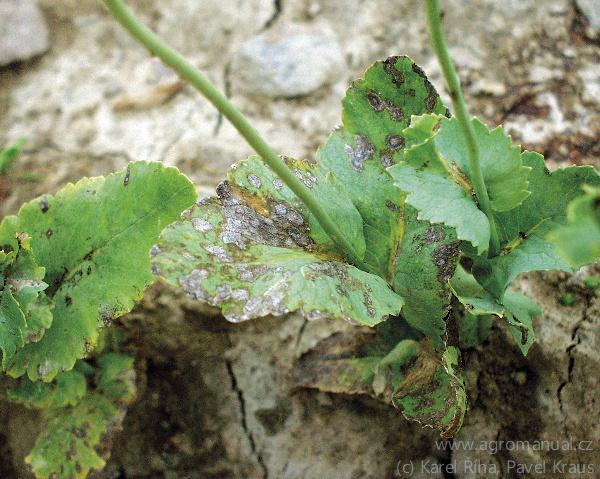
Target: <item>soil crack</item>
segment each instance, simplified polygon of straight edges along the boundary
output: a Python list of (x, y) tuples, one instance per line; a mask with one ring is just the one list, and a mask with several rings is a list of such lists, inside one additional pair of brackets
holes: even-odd
[(232, 362), (228, 360), (226, 363), (228, 374), (230, 378), (232, 390), (236, 393), (239, 404), (241, 416), (241, 425), (248, 440), (252, 454), (254, 455), (263, 473), (263, 479), (268, 479), (269, 475), (269, 472), (260, 452), (258, 452), (253, 435), (248, 426), (246, 411), (246, 405), (243, 392), (239, 386), (233, 368)]

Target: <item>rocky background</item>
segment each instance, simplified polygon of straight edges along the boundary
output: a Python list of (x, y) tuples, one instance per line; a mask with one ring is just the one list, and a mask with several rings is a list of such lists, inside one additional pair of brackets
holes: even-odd
[[(162, 286), (153, 287), (136, 310), (121, 321), (137, 357), (139, 397), (128, 413), (122, 430), (113, 437), (113, 453), (107, 469), (96, 478), (210, 478), (575, 477), (598, 476), (552, 472), (553, 461), (600, 466), (600, 426), (598, 402), (600, 299), (583, 286), (582, 279), (593, 269), (575, 274), (534, 274), (521, 279), (519, 287), (542, 305), (543, 315), (535, 322), (539, 341), (524, 360), (503, 327), (496, 324), (486, 344), (465, 353), (471, 408), (457, 440), (522, 441), (592, 440), (591, 450), (538, 451), (531, 447), (505, 448), (496, 454), (473, 450), (448, 451), (436, 446), (436, 433), (405, 421), (395, 410), (368, 398), (334, 395), (293, 388), (291, 377), (295, 360), (334, 331), (352, 331), (351, 326), (329, 321), (307, 322), (296, 316), (233, 325)], [(26, 149), (8, 175), (0, 176), (0, 215), (16, 212), (20, 204), (44, 192), (53, 193), (70, 180), (112, 172), (135, 158), (177, 165), (195, 181), (201, 194), (210, 194), (231, 164), (251, 153), (246, 144), (209, 104), (131, 40), (94, 0), (0, 0), (0, 146), (25, 137)], [(419, 0), (133, 0), (129, 2), (147, 23), (186, 55), (214, 81), (252, 121), (279, 153), (309, 159), (340, 119), (340, 100), (348, 83), (375, 61), (393, 54), (409, 54), (423, 67), (444, 97), (441, 79), (427, 36)], [(545, 154), (550, 167), (569, 164), (600, 164), (600, 2), (596, 0), (444, 0), (446, 30), (472, 112), (491, 125), (502, 123), (517, 143)], [(22, 462), (40, 426), (35, 414), (0, 402), (0, 478), (30, 478)], [(508, 468), (509, 459), (524, 464), (548, 463), (546, 474), (526, 474)], [(467, 464), (495, 464), (500, 474), (471, 473)], [(559, 301), (567, 291), (576, 294), (576, 301), (567, 307)], [(455, 471), (436, 472), (435, 465), (455, 464)], [(409, 476), (401, 466), (413, 460), (417, 470)], [(430, 466), (418, 471), (421, 459)]]

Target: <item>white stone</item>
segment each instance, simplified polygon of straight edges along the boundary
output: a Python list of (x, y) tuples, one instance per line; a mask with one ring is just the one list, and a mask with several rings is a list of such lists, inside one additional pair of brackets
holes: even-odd
[(339, 43), (333, 34), (322, 28), (318, 29), (297, 25), (286, 25), (285, 30), (269, 31), (256, 36), (243, 44), (235, 56), (232, 71), (232, 79), (235, 89), (242, 90), (252, 95), (265, 96), (272, 98), (290, 98), (304, 96), (314, 92), (335, 78), (340, 71), (342, 63), (342, 52)]
[(7, 65), (11, 63), (30, 59), (43, 53), (49, 48), (49, 35), (47, 26), (43, 16), (36, 2), (32, 0), (0, 0), (0, 65)]
[(591, 27), (596, 30), (600, 30), (600, 0), (576, 0), (577, 5), (581, 11), (589, 21)]

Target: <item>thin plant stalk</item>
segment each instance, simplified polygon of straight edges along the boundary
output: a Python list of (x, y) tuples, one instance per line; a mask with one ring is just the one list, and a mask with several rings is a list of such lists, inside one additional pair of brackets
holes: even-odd
[(242, 113), (195, 67), (180, 54), (169, 46), (148, 28), (140, 22), (121, 0), (103, 0), (104, 4), (124, 28), (153, 54), (174, 70), (180, 77), (188, 82), (204, 96), (228, 119), (241, 135), (263, 160), (280, 178), (304, 203), (315, 217), (323, 229), (356, 266), (368, 269), (354, 249), (338, 228), (328, 213), (310, 191), (294, 174), (265, 141)]
[(500, 249), (499, 240), (492, 211), (489, 197), (482, 173), (478, 147), (472, 122), (465, 103), (457, 73), (447, 48), (442, 28), (442, 17), (438, 0), (425, 0), (426, 11), (430, 37), (432, 45), (436, 54), (448, 87), (449, 93), (454, 109), (456, 117), (466, 141), (468, 152), (469, 172), (480, 208), (487, 216), (490, 226), (490, 241), (489, 256), (496, 256)]

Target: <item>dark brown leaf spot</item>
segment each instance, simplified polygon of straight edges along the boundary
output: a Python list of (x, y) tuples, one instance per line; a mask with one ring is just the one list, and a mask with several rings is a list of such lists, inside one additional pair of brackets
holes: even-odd
[(370, 105), (375, 111), (379, 112), (384, 110), (385, 106), (384, 102), (377, 93), (373, 91), (369, 91), (367, 94), (367, 100)]
[(130, 177), (131, 173), (130, 168), (128, 165), (126, 171), (125, 176), (123, 182), (124, 187), (127, 187), (130, 181)]
[(42, 197), (39, 202), (39, 206), (42, 213), (46, 213), (49, 209), (50, 206), (49, 205), (48, 199), (46, 197)]

